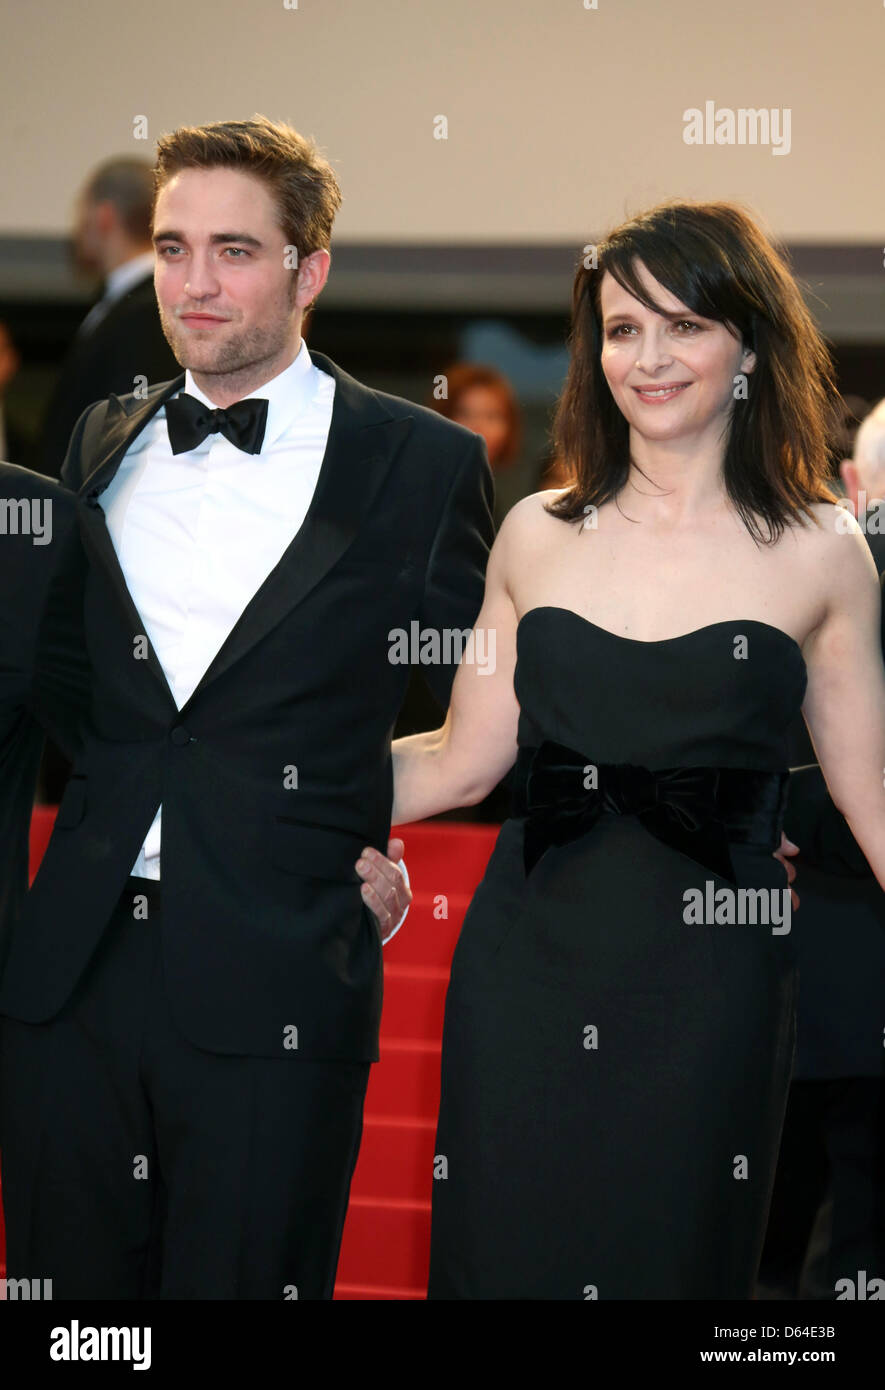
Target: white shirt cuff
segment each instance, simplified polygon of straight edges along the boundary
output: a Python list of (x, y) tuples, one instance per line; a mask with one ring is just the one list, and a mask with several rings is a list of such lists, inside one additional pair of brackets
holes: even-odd
[[(406, 908), (403, 913), (399, 921), (392, 931), (387, 937), (383, 943), (385, 945), (395, 936), (405, 920), (411, 904), (407, 904)], [(403, 875), (407, 887), (410, 887), (410, 881), (408, 872), (404, 860), (400, 859), (397, 864)]]

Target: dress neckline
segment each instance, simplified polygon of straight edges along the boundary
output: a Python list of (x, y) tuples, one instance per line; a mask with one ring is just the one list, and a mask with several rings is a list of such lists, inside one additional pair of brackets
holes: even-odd
[(775, 625), (757, 619), (723, 619), (682, 634), (660, 639), (646, 640), (631, 638), (602, 627), (572, 609), (558, 605), (538, 605), (524, 612), (517, 625), (517, 632), (524, 621), (532, 614), (548, 611), (569, 614), (580, 622), (614, 640), (637, 646), (652, 647), (666, 645), (690, 639), (708, 631), (725, 626), (760, 627), (778, 635), (795, 648), (807, 672), (807, 665), (800, 645), (794, 637)]

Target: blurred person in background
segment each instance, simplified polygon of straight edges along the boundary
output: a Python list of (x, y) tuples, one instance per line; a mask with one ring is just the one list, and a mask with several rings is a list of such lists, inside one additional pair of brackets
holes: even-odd
[(522, 442), (523, 428), (522, 412), (514, 392), (506, 377), (494, 368), (470, 363), (457, 363), (444, 372), (447, 386), (447, 397), (426, 402), (445, 417), (481, 435), (485, 441), (496, 484), (495, 521), (497, 530), (510, 507), (520, 497), (509, 495), (504, 475), (517, 460)]
[(58, 478), (75, 423), (86, 408), (98, 400), (136, 390), (141, 377), (149, 384), (177, 376), (179, 368), (162, 331), (153, 284), (154, 258), (150, 237), (150, 220), (153, 191), (151, 162), (141, 158), (121, 157), (106, 161), (90, 176), (77, 199), (72, 244), (73, 262), (79, 271), (100, 276), (103, 286), (101, 296), (83, 320), (64, 360), (45, 415), (40, 450), (40, 471)]
[[(836, 1282), (851, 1279), (857, 1297), (862, 1278), (885, 1277), (885, 964), (885, 909), (882, 892), (846, 821), (831, 800), (803, 721), (791, 729), (793, 768), (785, 817), (785, 833), (800, 846), (801, 905), (794, 926), (800, 973), (797, 1055), (787, 1110), (758, 1289), (761, 1299), (834, 1299), (849, 1287)], [(831, 438), (835, 459), (851, 449), (851, 430), (857, 431), (852, 454), (837, 465), (850, 513), (860, 522), (881, 577), (885, 567), (885, 400), (857, 427), (866, 403), (849, 397)]]
[(874, 409), (872, 403), (857, 395), (849, 394), (840, 398), (836, 415), (831, 431), (833, 456), (837, 463), (837, 472), (846, 495), (851, 495), (846, 480), (846, 470), (854, 468), (854, 457), (855, 443), (860, 425)]
[(8, 325), (0, 320), (0, 459), (25, 467), (31, 466), (33, 443), (8, 412), (6, 400), (7, 390), (18, 372), (21, 364), (21, 357)]

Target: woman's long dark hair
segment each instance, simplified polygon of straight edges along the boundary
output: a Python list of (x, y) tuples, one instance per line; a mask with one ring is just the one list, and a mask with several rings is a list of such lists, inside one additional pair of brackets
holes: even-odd
[(727, 493), (754, 540), (776, 542), (786, 525), (811, 515), (810, 503), (836, 501), (827, 481), (830, 471), (828, 432), (837, 397), (830, 354), (784, 258), (744, 210), (734, 203), (670, 201), (632, 219), (612, 231), (596, 251), (596, 266), (587, 269), (583, 258), (574, 278), (569, 370), (553, 423), (554, 446), (575, 481), (546, 509), (563, 520), (586, 520), (587, 511), (618, 495), (629, 474), (629, 426), (613, 398), (600, 363), (603, 340), (599, 285), (606, 271), (651, 311), (666, 312), (650, 299), (637, 274), (636, 261), (695, 314), (727, 325), (756, 356), (755, 370), (747, 374), (747, 398), (733, 401), (724, 460), (724, 481)]

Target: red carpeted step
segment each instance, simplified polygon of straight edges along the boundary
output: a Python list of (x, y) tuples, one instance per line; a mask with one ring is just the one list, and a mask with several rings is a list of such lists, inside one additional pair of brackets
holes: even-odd
[(364, 1114), (379, 1117), (436, 1119), (439, 1103), (441, 1046), (439, 1040), (388, 1039), (382, 1034), (380, 1049), (380, 1061), (371, 1067)]
[(418, 965), (395, 965), (385, 961), (382, 1028), (383, 1036), (389, 1039), (421, 1038), (432, 1041), (442, 1038), (445, 998), (448, 985), (449, 971), (440, 967), (430, 967)]
[(404, 858), (414, 887), (426, 891), (439, 891), (417, 880), (443, 878), (449, 878), (463, 891), (472, 893), (485, 872), (486, 865), (500, 830), (498, 825), (468, 824), (430, 821), (394, 827), (391, 832), (405, 843)]
[(429, 1269), (430, 1225), (430, 1203), (405, 1200), (388, 1201), (353, 1196), (349, 1205), (342, 1242), (337, 1278), (342, 1285), (420, 1288), (426, 1291)]
[(417, 1288), (390, 1288), (381, 1286), (348, 1284), (339, 1282), (335, 1285), (334, 1300), (393, 1300), (397, 1301), (406, 1300), (426, 1300), (426, 1290)]
[[(445, 903), (441, 909), (432, 894), (415, 891), (413, 879), (413, 898), (407, 917), (401, 928), (384, 948), (385, 966), (397, 964), (434, 966), (448, 972), (452, 956), (471, 897), (471, 893), (450, 891), (445, 896)], [(443, 909), (447, 916), (434, 915)]]
[(351, 1197), (373, 1197), (381, 1199), (403, 1198), (427, 1202), (431, 1196), (436, 1119), (402, 1119), (366, 1115), (359, 1157), (351, 1185)]

